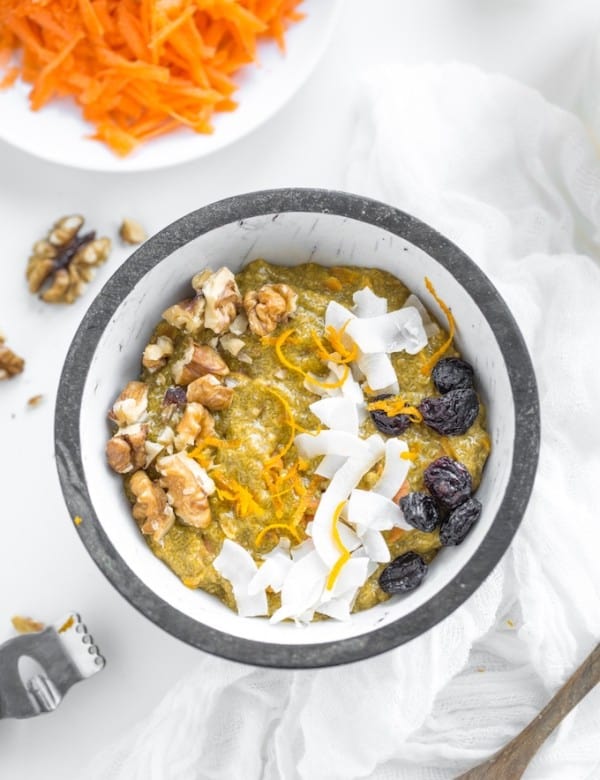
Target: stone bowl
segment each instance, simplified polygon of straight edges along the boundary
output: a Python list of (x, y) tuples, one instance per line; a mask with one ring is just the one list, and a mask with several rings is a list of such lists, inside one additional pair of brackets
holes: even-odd
[[(459, 248), (419, 220), (388, 205), (348, 193), (307, 189), (284, 189), (240, 195), (200, 208), (175, 222), (141, 245), (111, 278), (88, 309), (70, 347), (60, 380), (55, 423), (56, 460), (65, 500), (71, 516), (84, 518), (75, 528), (87, 550), (107, 578), (132, 605), (167, 632), (207, 652), (249, 664), (288, 668), (321, 667), (360, 660), (394, 648), (425, 632), (458, 608), (482, 583), (504, 554), (520, 523), (529, 498), (537, 466), (539, 443), (539, 407), (533, 368), (521, 334), (507, 306), (486, 276)], [(420, 588), (352, 616), (348, 622), (325, 620), (300, 629), (291, 623), (272, 625), (265, 618), (241, 618), (207, 593), (188, 589), (149, 549), (134, 522), (119, 478), (106, 466), (104, 451), (109, 429), (105, 414), (127, 381), (138, 376), (140, 355), (163, 309), (188, 294), (190, 277), (202, 267), (228, 265), (234, 272), (256, 257), (280, 264), (311, 262), (378, 267), (392, 272), (423, 300), (443, 324), (444, 318), (426, 292), (423, 278), (429, 277), (440, 295), (451, 307), (458, 326), (456, 342), (464, 357), (474, 365), (480, 394), (487, 409), (492, 448), (477, 495), (484, 507), (481, 518), (460, 546), (441, 549)]]

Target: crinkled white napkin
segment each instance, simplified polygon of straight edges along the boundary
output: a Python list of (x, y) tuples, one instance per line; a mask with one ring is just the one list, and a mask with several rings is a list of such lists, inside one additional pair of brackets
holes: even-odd
[[(512, 309), (531, 351), (538, 377), (543, 429), (539, 472), (526, 518), (507, 556), (473, 597), (449, 618), (422, 637), (383, 656), (346, 667), (298, 672), (253, 669), (200, 654), (197, 674), (177, 685), (147, 718), (91, 764), (84, 777), (117, 780), (269, 780), (448, 779), (484, 759), (520, 731), (600, 638), (600, 529), (596, 495), (600, 465), (600, 359), (600, 271), (597, 260), (600, 218), (600, 164), (581, 122), (515, 82), (460, 65), (381, 68), (366, 76), (346, 188), (384, 200), (424, 219), (462, 247), (492, 279)], [(525, 776), (530, 780), (600, 778), (600, 690), (588, 697), (535, 758)]]

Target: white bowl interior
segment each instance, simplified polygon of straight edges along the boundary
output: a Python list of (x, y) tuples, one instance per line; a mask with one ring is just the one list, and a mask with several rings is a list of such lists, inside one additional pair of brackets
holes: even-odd
[[(282, 644), (302, 644), (328, 642), (362, 635), (403, 617), (434, 596), (464, 567), (484, 538), (499, 507), (508, 482), (512, 460), (515, 424), (512, 394), (505, 363), (494, 334), (478, 306), (460, 284), (436, 260), (418, 248), (380, 227), (335, 215), (293, 212), (257, 217), (215, 228), (178, 250), (154, 267), (125, 298), (101, 337), (93, 357), (84, 390), (81, 409), (81, 443), (83, 464), (90, 496), (102, 527), (129, 568), (158, 596), (177, 609), (204, 624), (236, 637)], [(311, 260), (326, 265), (345, 264), (386, 269), (402, 280), (444, 324), (445, 318), (424, 287), (424, 276), (430, 277), (440, 296), (451, 305), (457, 324), (457, 343), (464, 357), (473, 364), (480, 392), (486, 404), (492, 449), (477, 496), (483, 504), (482, 517), (462, 545), (442, 550), (432, 565), (421, 588), (404, 597), (397, 596), (377, 607), (352, 615), (350, 622), (320, 621), (300, 630), (293, 624), (270, 625), (265, 618), (241, 618), (205, 592), (190, 590), (151, 553), (134, 523), (119, 478), (106, 466), (104, 451), (109, 429), (105, 415), (126, 382), (138, 376), (140, 356), (163, 309), (190, 293), (189, 280), (200, 268), (226, 265), (236, 272), (256, 257), (278, 264), (293, 265)]]

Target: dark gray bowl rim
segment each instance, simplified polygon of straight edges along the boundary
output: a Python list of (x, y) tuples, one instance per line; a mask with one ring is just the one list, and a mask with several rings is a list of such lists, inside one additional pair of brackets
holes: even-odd
[[(55, 416), (55, 442), (57, 469), (70, 517), (81, 516), (85, 521), (75, 527), (87, 550), (108, 580), (134, 607), (164, 630), (184, 641), (211, 654), (253, 665), (283, 668), (323, 667), (358, 661), (392, 649), (424, 633), (459, 607), (481, 584), (503, 556), (519, 526), (531, 492), (538, 462), (540, 428), (538, 395), (533, 367), (518, 326), (500, 295), (482, 271), (459, 248), (420, 220), (387, 204), (346, 192), (316, 189), (291, 188), (253, 192), (232, 197), (205, 206), (170, 224), (136, 250), (106, 283), (85, 314), (69, 348), (59, 383)], [(126, 564), (105, 533), (92, 505), (84, 472), (80, 442), (80, 416), (82, 396), (91, 361), (100, 338), (115, 311), (136, 283), (152, 268), (177, 249), (201, 235), (227, 224), (258, 216), (273, 215), (288, 212), (328, 213), (378, 226), (422, 249), (449, 271), (478, 305), (494, 332), (506, 364), (513, 395), (516, 426), (511, 473), (502, 503), (484, 540), (459, 573), (427, 602), (394, 622), (360, 636), (318, 644), (282, 645), (234, 637), (194, 620), (157, 596)]]

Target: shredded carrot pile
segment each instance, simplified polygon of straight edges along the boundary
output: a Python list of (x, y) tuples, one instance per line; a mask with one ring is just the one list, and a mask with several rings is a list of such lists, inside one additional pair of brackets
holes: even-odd
[(84, 118), (96, 127), (94, 138), (103, 141), (119, 155), (126, 155), (140, 143), (183, 126), (204, 134), (212, 132), (211, 118), (215, 111), (231, 111), (237, 106), (231, 97), (237, 88), (232, 76), (244, 65), (257, 61), (257, 44), (261, 38), (275, 39), (283, 51), (286, 26), (303, 17), (296, 9), (302, 0), (25, 0), (0, 0), (0, 65), (5, 71), (0, 87), (10, 87), (18, 75), (31, 85), (30, 106), (36, 111), (54, 98), (73, 97), (82, 110)]

